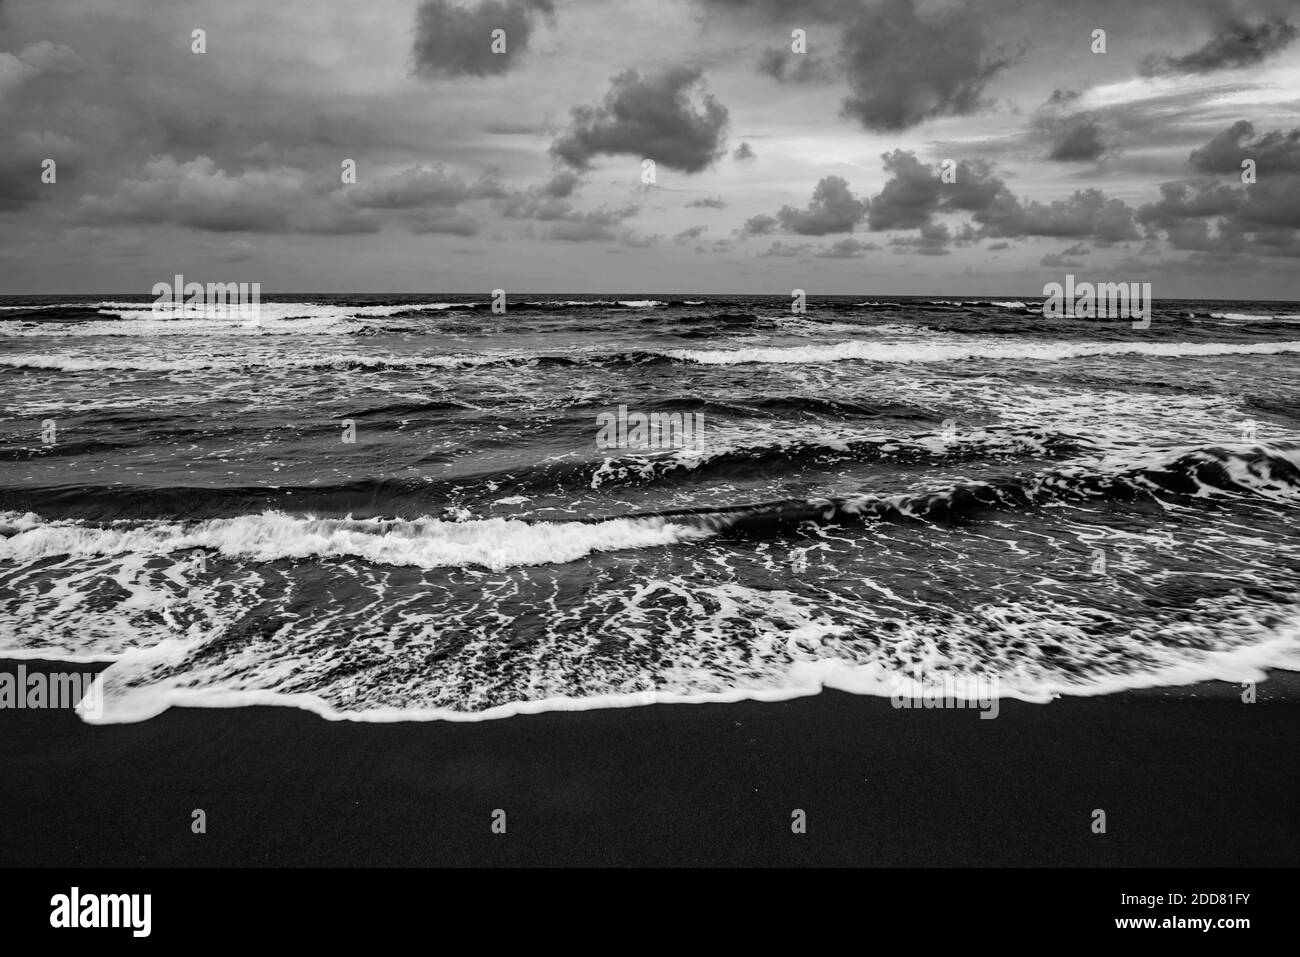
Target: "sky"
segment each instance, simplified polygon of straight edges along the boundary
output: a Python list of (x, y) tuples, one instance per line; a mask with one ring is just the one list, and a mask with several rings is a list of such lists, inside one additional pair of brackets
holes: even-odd
[(1070, 272), (1081, 280), (1151, 282), (1155, 298), (1300, 299), (1300, 4), (1293, 0), (509, 0), (168, 0), (0, 0), (0, 293), (143, 293), (181, 273), (187, 281), (260, 282), (263, 293), (430, 292), (706, 293), (996, 296), (1033, 295)]

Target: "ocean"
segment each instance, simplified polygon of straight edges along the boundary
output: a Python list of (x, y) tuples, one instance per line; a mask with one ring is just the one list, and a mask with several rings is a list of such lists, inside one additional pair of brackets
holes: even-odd
[(1147, 330), (1123, 321), (1043, 318), (1041, 300), (811, 297), (805, 314), (792, 314), (788, 296), (511, 295), (503, 315), (482, 295), (263, 296), (257, 321), (154, 313), (151, 297), (3, 297), (0, 316), (0, 657), (104, 662), (102, 722), (142, 721), (172, 706), (280, 704), (351, 720), (481, 720), (544, 710), (797, 697), (829, 688), (885, 697), (937, 683), (1047, 704), (1055, 697), (1264, 679), (1270, 669), (1300, 669), (1300, 303), (1157, 301)]

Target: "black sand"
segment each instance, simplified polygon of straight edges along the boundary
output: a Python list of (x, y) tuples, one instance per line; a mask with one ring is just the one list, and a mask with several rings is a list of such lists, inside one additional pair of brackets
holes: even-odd
[[(15, 866), (182, 865), (448, 865), (549, 864), (1263, 866), (1300, 864), (1300, 823), (1295, 797), (1300, 705), (1284, 681), (1261, 683), (1259, 703), (1242, 704), (1233, 685), (1060, 700), (1045, 706), (1003, 701), (997, 720), (981, 720), (975, 710), (897, 711), (888, 700), (832, 693), (781, 703), (658, 706), (537, 715), (480, 723), (335, 723), (289, 708), (175, 709), (140, 724), (90, 726), (68, 711), (0, 711), (0, 864)], [(791, 833), (793, 810), (807, 812), (807, 834)], [(191, 833), (192, 810), (206, 811), (207, 833)], [(1092, 833), (1093, 810), (1107, 814), (1107, 834)], [(506, 812), (506, 834), (492, 833), (493, 810)]]

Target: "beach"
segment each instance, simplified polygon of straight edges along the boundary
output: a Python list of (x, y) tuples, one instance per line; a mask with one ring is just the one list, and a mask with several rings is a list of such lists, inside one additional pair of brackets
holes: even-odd
[[(994, 721), (968, 709), (896, 710), (888, 699), (829, 692), (782, 702), (650, 706), (530, 715), (475, 723), (330, 721), (291, 707), (175, 708), (145, 722), (92, 726), (67, 710), (0, 710), (1, 861), (8, 866), (550, 866), (554, 865), (1242, 867), (1300, 864), (1300, 822), (1294, 812), (1291, 769), (1300, 739), (1300, 706), (1290, 679), (1260, 682), (1256, 704), (1242, 704), (1239, 689), (1225, 684), (1058, 700), (1044, 706), (1004, 700)], [(206, 811), (206, 834), (192, 833), (193, 810)], [(1106, 834), (1093, 833), (1093, 811), (1106, 811)], [(792, 832), (793, 811), (806, 813), (806, 833)], [(496, 810), (505, 811), (505, 833), (492, 833)]]

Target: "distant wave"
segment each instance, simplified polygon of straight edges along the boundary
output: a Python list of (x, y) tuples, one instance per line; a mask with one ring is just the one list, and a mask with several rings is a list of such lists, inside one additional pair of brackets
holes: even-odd
[(1249, 343), (1218, 343), (1091, 342), (976, 340), (959, 343), (933, 342), (892, 342), (853, 340), (832, 344), (709, 350), (681, 349), (555, 354), (469, 353), (427, 356), (372, 356), (357, 354), (294, 356), (279, 355), (178, 358), (115, 356), (88, 358), (42, 353), (0, 356), (0, 367), (86, 372), (117, 370), (162, 371), (234, 370), (242, 368), (372, 370), (435, 368), (460, 369), (481, 366), (565, 365), (590, 366), (675, 362), (711, 365), (760, 364), (813, 364), (856, 360), (889, 363), (935, 363), (980, 358), (1048, 361), (1104, 355), (1140, 355), (1171, 358), (1229, 355), (1262, 355), (1300, 352), (1300, 341)]
[(1101, 355), (1122, 355), (1126, 354), (1169, 357), (1300, 352), (1300, 341), (1256, 343), (1065, 342), (1009, 342), (1005, 341), (969, 342), (955, 344), (919, 342), (883, 342), (852, 340), (835, 344), (785, 347), (762, 347), (728, 350), (672, 350), (665, 354), (681, 361), (708, 364), (787, 363), (814, 363), (859, 360), (893, 363), (921, 363), (955, 361), (975, 358), (1053, 360)]

